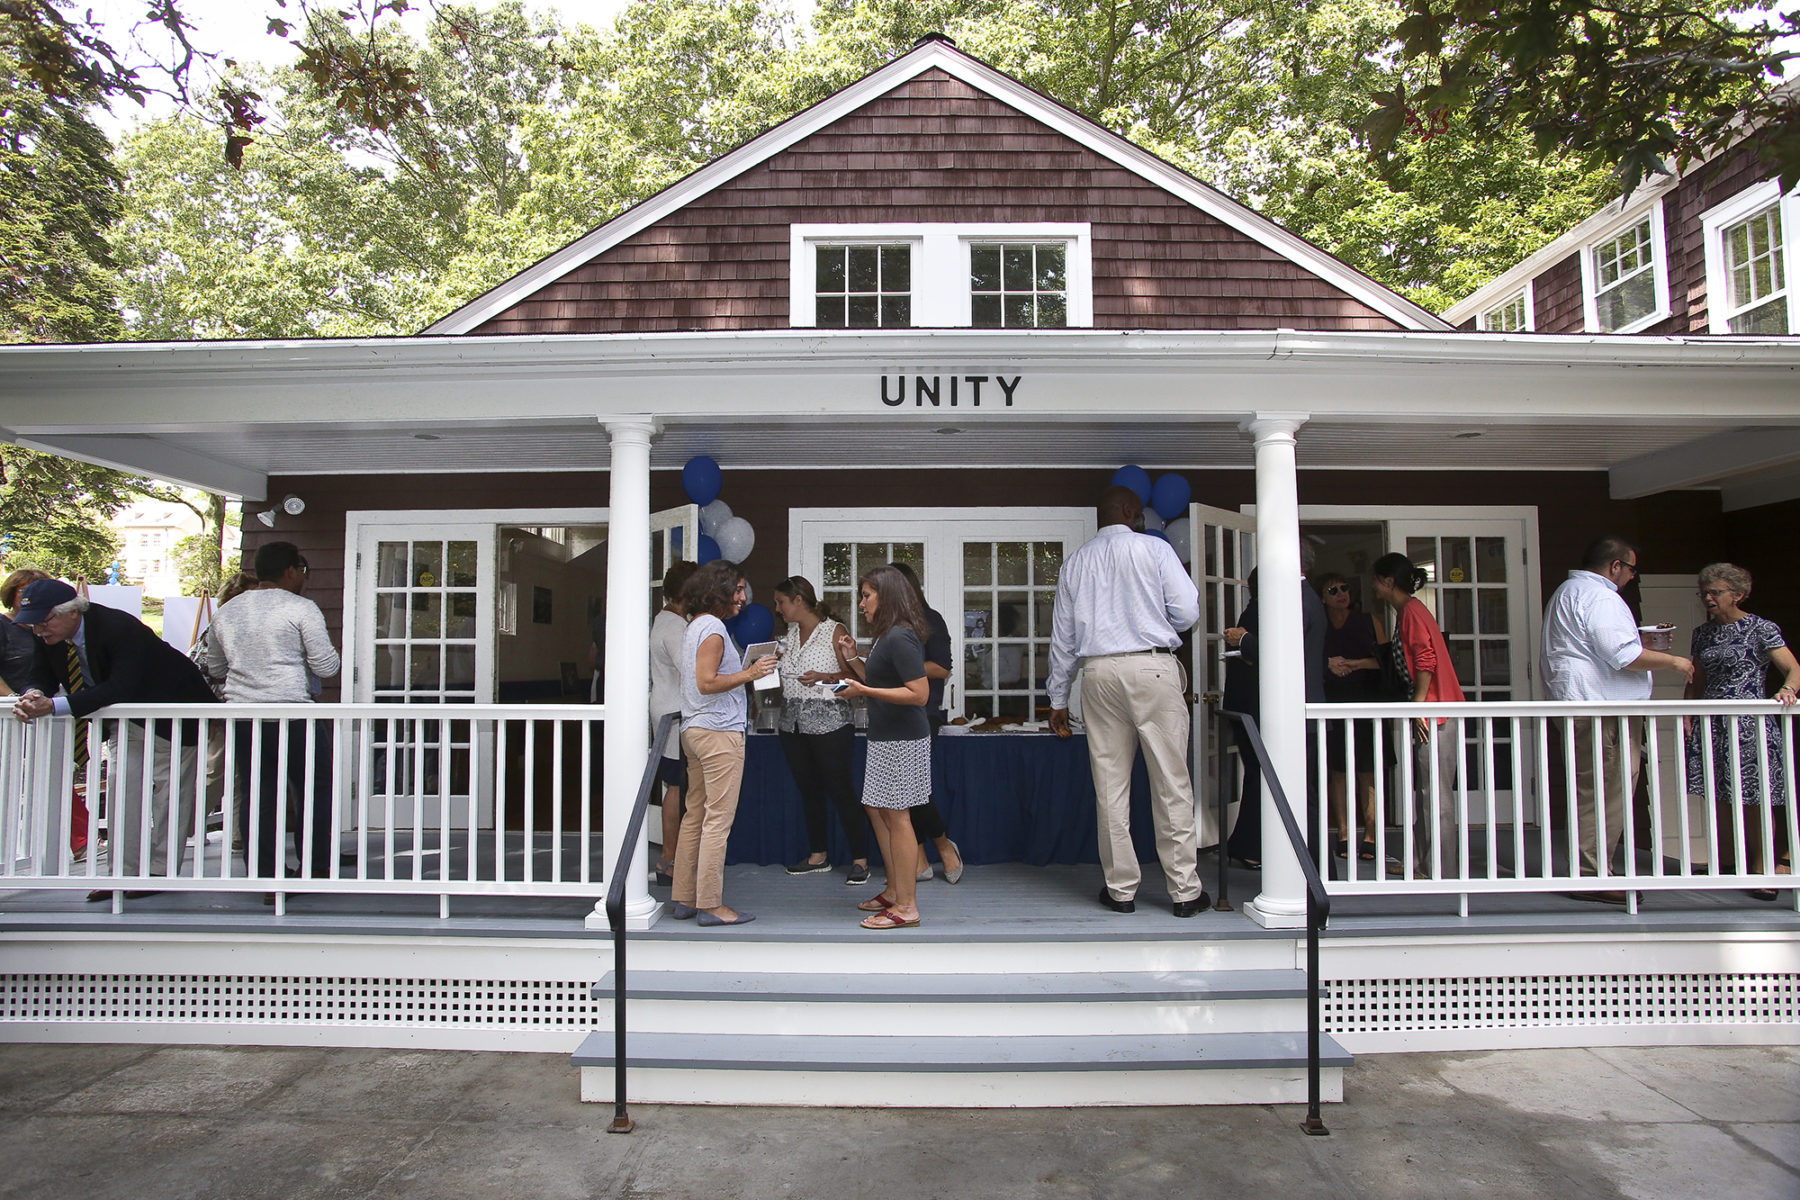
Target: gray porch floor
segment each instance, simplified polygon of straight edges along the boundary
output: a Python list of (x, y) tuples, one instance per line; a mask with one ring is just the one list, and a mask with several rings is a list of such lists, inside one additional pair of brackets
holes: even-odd
[[(939, 877), (918, 885), (922, 927), (883, 935), (861, 930), (856, 904), (881, 888), (880, 873), (867, 886), (846, 887), (841, 867), (831, 875), (788, 876), (781, 867), (739, 865), (727, 869), (726, 902), (758, 917), (743, 929), (705, 929), (664, 916), (642, 937), (658, 939), (863, 940), (878, 936), (935, 941), (1230, 938), (1292, 936), (1265, 930), (1241, 912), (1258, 888), (1258, 874), (1233, 868), (1230, 874), (1231, 911), (1206, 910), (1192, 920), (1173, 918), (1158, 869), (1148, 863), (1135, 914), (1119, 915), (1098, 906), (1099, 870), (1093, 866), (998, 865), (970, 866), (956, 887)], [(170, 892), (126, 902), (124, 914), (113, 916), (109, 904), (85, 901), (86, 883), (67, 889), (0, 890), (0, 933), (83, 929), (208, 930), (438, 934), (465, 936), (605, 938), (584, 924), (598, 899), (453, 895), (448, 920), (440, 920), (436, 895), (289, 894), (284, 917), (264, 905), (260, 893)], [(1329, 937), (1461, 932), (1800, 930), (1793, 890), (1783, 890), (1775, 903), (1754, 901), (1741, 890), (1643, 892), (1639, 913), (1551, 894), (1471, 896), (1469, 917), (1459, 917), (1456, 896), (1341, 897), (1335, 901)], [(1219, 895), (1216, 856), (1201, 854), (1201, 879), (1216, 903)], [(652, 887), (651, 896), (667, 902), (669, 889)]]

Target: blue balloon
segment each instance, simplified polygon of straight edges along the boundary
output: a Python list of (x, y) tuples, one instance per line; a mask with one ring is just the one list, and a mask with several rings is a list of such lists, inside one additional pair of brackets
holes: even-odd
[(1129, 488), (1138, 496), (1140, 503), (1149, 504), (1152, 493), (1152, 483), (1148, 472), (1136, 465), (1128, 465), (1118, 469), (1112, 478), (1112, 485)]
[(719, 559), (722, 555), (719, 547), (714, 539), (705, 534), (700, 534), (697, 543), (697, 563), (704, 564)]
[(759, 603), (749, 603), (744, 606), (734, 619), (736, 623), (734, 637), (742, 646), (770, 640), (773, 634), (774, 618), (772, 611)]
[(1165, 474), (1156, 480), (1150, 495), (1150, 504), (1164, 520), (1173, 520), (1185, 514), (1191, 499), (1191, 489), (1184, 477), (1174, 474)]
[(716, 461), (706, 456), (694, 456), (685, 464), (682, 473), (682, 480), (685, 492), (690, 501), (701, 506), (709, 504), (718, 497), (722, 487), (722, 472)]

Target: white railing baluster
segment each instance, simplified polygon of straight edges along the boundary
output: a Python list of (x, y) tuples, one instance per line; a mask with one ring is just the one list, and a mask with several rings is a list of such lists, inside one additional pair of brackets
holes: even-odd
[(1651, 826), (1650, 840), (1652, 849), (1652, 876), (1661, 876), (1665, 874), (1663, 846), (1664, 833), (1660, 746), (1661, 723), (1657, 717), (1653, 716), (1645, 719), (1646, 739), (1646, 766)]
[(552, 856), (550, 862), (552, 882), (561, 882), (563, 874), (561, 853), (563, 825), (562, 819), (564, 795), (564, 746), (565, 724), (560, 720), (552, 722), (553, 734), (552, 845)]

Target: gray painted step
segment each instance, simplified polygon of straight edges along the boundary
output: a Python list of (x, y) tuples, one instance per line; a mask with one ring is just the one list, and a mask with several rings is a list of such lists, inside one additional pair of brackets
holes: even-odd
[[(1305, 972), (1294, 970), (1008, 974), (950, 974), (893, 973), (846, 975), (793, 972), (699, 972), (647, 970), (629, 973), (629, 995), (632, 1000), (743, 1001), (812, 1003), (937, 1002), (979, 1003), (1118, 1002), (1183, 1002), (1202, 1003), (1240, 1000), (1305, 998)], [(614, 994), (613, 973), (609, 971), (591, 990), (595, 1000), (611, 999)]]
[[(648, 1069), (813, 1071), (836, 1072), (877, 1071), (978, 1074), (992, 1072), (1150, 1070), (1259, 1070), (1304, 1067), (1307, 1062), (1305, 1033), (1221, 1034), (1207, 1035), (985, 1038), (852, 1036), (726, 1036), (685, 1033), (639, 1033), (628, 1036), (629, 1066)], [(572, 1064), (585, 1068), (612, 1068), (614, 1035), (598, 1032), (589, 1035), (572, 1057)], [(1353, 1059), (1333, 1038), (1321, 1035), (1321, 1067), (1348, 1068)]]

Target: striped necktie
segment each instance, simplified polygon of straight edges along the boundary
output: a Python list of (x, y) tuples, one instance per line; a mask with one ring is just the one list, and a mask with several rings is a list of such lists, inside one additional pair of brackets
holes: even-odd
[[(78, 647), (72, 640), (64, 643), (67, 656), (67, 675), (66, 690), (71, 694), (84, 689), (87, 685), (82, 668)], [(74, 724), (75, 737), (72, 750), (74, 766), (78, 769), (85, 766), (89, 759), (89, 749), (84, 720), (78, 720)]]

